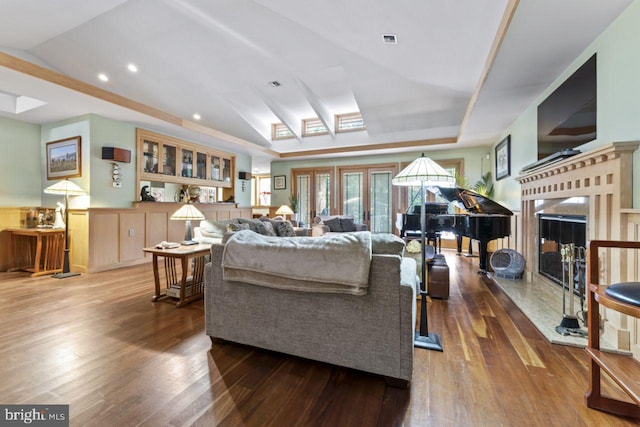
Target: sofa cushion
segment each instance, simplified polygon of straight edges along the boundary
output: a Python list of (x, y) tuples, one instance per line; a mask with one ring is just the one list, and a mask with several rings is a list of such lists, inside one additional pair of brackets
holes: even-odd
[(353, 218), (351, 217), (341, 217), (340, 220), (340, 224), (343, 232), (352, 232), (357, 231), (355, 223)]
[(386, 233), (372, 233), (372, 254), (389, 254), (403, 256), (405, 247), (405, 243), (404, 240), (392, 234)]
[(323, 224), (329, 227), (329, 228), (331, 232), (343, 232), (343, 229), (341, 223), (340, 218), (336, 217), (332, 218), (331, 218), (323, 220)]

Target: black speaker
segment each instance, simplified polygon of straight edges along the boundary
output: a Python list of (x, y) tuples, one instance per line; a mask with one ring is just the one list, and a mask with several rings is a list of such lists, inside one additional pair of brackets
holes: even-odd
[(239, 172), (239, 179), (242, 180), (250, 180), (251, 178), (251, 173), (247, 172)]

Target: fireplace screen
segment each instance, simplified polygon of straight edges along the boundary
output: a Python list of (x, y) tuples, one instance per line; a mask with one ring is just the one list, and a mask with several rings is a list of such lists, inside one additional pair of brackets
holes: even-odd
[[(539, 215), (539, 272), (546, 277), (559, 284), (562, 285), (563, 275), (563, 267), (560, 249), (560, 245), (573, 243), (577, 247), (586, 247), (586, 216), (554, 215)], [(576, 287), (583, 287), (585, 283), (577, 283), (583, 280), (584, 274), (578, 274), (575, 281)], [(574, 271), (573, 274), (578, 273)]]

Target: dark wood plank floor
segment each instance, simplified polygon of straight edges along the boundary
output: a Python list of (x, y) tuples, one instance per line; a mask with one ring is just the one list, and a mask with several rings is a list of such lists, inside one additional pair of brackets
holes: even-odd
[(26, 273), (0, 273), (0, 403), (70, 404), (71, 426), (181, 426), (185, 425), (222, 426), (619, 426), (637, 425), (632, 421), (585, 408), (583, 398), (587, 385), (588, 361), (582, 349), (549, 344), (491, 280), (475, 274), (478, 260), (448, 254), (451, 275), (451, 299), (429, 303), (430, 330), (441, 334), (444, 353), (416, 349), (412, 387), (408, 390), (388, 388), (381, 377), (230, 343), (213, 346), (204, 333), (202, 300), (180, 309), (166, 303), (152, 303), (153, 277), (150, 265), (60, 280), (44, 277), (32, 279)]

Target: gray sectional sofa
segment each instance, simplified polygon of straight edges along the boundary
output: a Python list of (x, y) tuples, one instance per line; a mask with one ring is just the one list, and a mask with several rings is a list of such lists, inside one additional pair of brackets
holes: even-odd
[[(413, 368), (413, 346), (416, 309), (415, 305), (417, 283), (415, 260), (402, 257), (400, 253), (375, 244), (369, 267), (368, 286), (366, 295), (303, 292), (224, 280), (222, 264), (224, 244), (213, 244), (211, 248), (211, 261), (205, 267), (205, 312), (206, 332), (216, 343), (216, 339), (235, 342), (386, 376), (392, 386), (406, 386), (411, 379)], [(317, 237), (297, 238), (296, 245), (300, 245)]]

